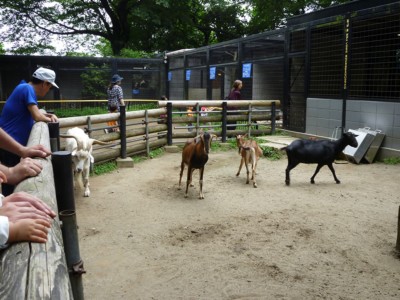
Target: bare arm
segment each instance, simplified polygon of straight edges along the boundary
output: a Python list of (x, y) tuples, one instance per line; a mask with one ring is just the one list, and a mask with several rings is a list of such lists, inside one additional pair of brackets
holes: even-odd
[(37, 145), (30, 147), (26, 147), (22, 145), (16, 141), (2, 129), (0, 127), (0, 142), (1, 148), (9, 152), (11, 152), (19, 156), (24, 157), (41, 157), (43, 158), (49, 156), (51, 153), (51, 151), (45, 147), (41, 145)]
[(40, 161), (34, 160), (30, 158), (23, 158), (16, 166), (12, 167), (7, 167), (0, 164), (0, 172), (4, 173), (7, 179), (6, 180), (7, 184), (16, 185), (26, 178), (31, 177), (37, 176), (41, 172), (43, 168)]
[(57, 122), (58, 120), (58, 118), (53, 114), (46, 113), (42, 113), (39, 109), (37, 105), (29, 105), (28, 108), (30, 112), (33, 119), (37, 122), (41, 121), (46, 122)]

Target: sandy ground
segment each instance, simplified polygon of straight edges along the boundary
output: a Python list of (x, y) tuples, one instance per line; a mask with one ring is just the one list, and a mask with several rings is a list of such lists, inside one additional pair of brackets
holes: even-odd
[(400, 167), (381, 164), (335, 164), (335, 170), (342, 184), (335, 184), (329, 169), (325, 166), (317, 176), (315, 186), (308, 183), (316, 165), (300, 165), (292, 171), (292, 185), (288, 188), (284, 183), (285, 158), (278, 161), (260, 160), (257, 175), (258, 189), (245, 184), (245, 173), (235, 177), (239, 163), (237, 151), (211, 153), (205, 172), (204, 188), (205, 200), (198, 200), (198, 171), (194, 175), (195, 187), (190, 189), (189, 198), (184, 198), (184, 190), (178, 190), (180, 153), (166, 153), (160, 157), (139, 163), (132, 169), (121, 169), (110, 174), (91, 178), (91, 198), (76, 197), (81, 256), (87, 271), (83, 276), (85, 299), (400, 299), (400, 260), (395, 251), (400, 193)]

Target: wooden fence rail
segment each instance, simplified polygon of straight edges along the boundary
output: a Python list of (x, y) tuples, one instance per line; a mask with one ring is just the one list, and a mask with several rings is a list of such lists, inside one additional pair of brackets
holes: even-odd
[[(0, 299), (73, 299), (73, 295), (69, 278), (69, 272), (67, 268), (59, 219), (57, 217), (53, 222), (48, 234), (48, 243), (42, 244), (25, 242), (12, 244), (10, 247), (0, 252), (1, 263), (0, 268), (1, 279), (0, 284)], [(38, 176), (26, 179), (16, 187), (16, 191), (24, 191), (41, 199), (57, 213), (57, 204), (51, 158), (49, 157), (45, 159), (40, 159), (43, 167), (42, 171)], [(47, 123), (39, 122), (34, 125), (27, 145), (33, 145), (40, 144), (45, 146), (50, 149), (49, 134)]]
[[(280, 105), (280, 100), (253, 100), (229, 101), (205, 100), (201, 101), (187, 100), (179, 101), (158, 101), (159, 108), (147, 110), (127, 112), (122, 108), (121, 113), (106, 114), (65, 118), (60, 118), (60, 126), (61, 130), (76, 126), (85, 127), (91, 136), (102, 141), (112, 142), (110, 146), (95, 147), (93, 153), (95, 163), (115, 159), (124, 155), (134, 155), (140, 153), (145, 153), (149, 155), (150, 150), (156, 148), (175, 143), (182, 143), (186, 139), (198, 135), (201, 130), (211, 130), (225, 142), (227, 137), (246, 133), (250, 136), (273, 134), (276, 126), (276, 122), (281, 116), (276, 112)], [(110, 121), (119, 121), (121, 126), (121, 119), (125, 120), (125, 137), (117, 132), (104, 134), (103, 129), (107, 127), (106, 123)], [(227, 125), (228, 120), (241, 122), (236, 130), (231, 130)], [(213, 109), (207, 116), (202, 116), (200, 109), (203, 106)], [(181, 109), (193, 105), (193, 116), (187, 116), (186, 110)], [(160, 114), (169, 116), (164, 124), (156, 124), (160, 119)], [(189, 124), (192, 124), (193, 130), (189, 131)], [(232, 107), (239, 108), (232, 111)], [(269, 126), (260, 126), (265, 123)]]

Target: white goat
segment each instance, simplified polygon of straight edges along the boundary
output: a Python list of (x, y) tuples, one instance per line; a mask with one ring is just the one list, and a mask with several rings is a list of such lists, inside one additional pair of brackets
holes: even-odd
[(109, 143), (103, 142), (89, 137), (84, 131), (84, 130), (78, 127), (70, 128), (65, 134), (60, 134), (60, 137), (67, 138), (66, 143), (65, 150), (71, 152), (72, 162), (72, 167), (76, 185), (77, 183), (80, 188), (84, 188), (84, 197), (90, 197), (89, 181), (90, 169), (90, 164), (94, 163), (94, 159), (92, 155), (92, 144), (99, 144), (104, 145)]
[(257, 163), (259, 159), (263, 154), (262, 150), (259, 146), (256, 141), (252, 140), (244, 140), (247, 134), (243, 136), (241, 135), (236, 135), (236, 142), (238, 147), (239, 153), (241, 156), (241, 160), (238, 172), (237, 172), (236, 176), (239, 176), (243, 164), (245, 164), (247, 172), (247, 179), (246, 184), (249, 184), (250, 180), (249, 179), (249, 175), (250, 171), (249, 170), (248, 165), (251, 164), (252, 173), (252, 177), (253, 183), (254, 188), (257, 188), (256, 177), (256, 171)]

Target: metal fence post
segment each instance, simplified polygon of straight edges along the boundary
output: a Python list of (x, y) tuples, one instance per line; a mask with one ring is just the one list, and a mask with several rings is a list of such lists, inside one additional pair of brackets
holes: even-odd
[(172, 104), (171, 102), (167, 102), (167, 145), (170, 146), (172, 145)]
[(92, 127), (91, 117), (89, 115), (87, 118), (87, 133), (89, 137), (91, 137)]
[(83, 292), (83, 288), (81, 275), (86, 272), (83, 267), (83, 263), (80, 257), (79, 250), (78, 237), (75, 213), (75, 205), (72, 168), (71, 169), (72, 161), (71, 153), (67, 151), (60, 151), (56, 152), (53, 152), (52, 159), (57, 204), (61, 223), (61, 230), (63, 239), (64, 249), (67, 265), (70, 275), (70, 281), (74, 299), (80, 300), (84, 300)]
[(222, 142), (226, 142), (227, 134), (227, 103), (225, 100), (222, 104), (222, 126), (221, 137)]
[(54, 180), (55, 186), (58, 211), (69, 210), (75, 210), (75, 204), (73, 183), (72, 162), (72, 157), (70, 151), (58, 151), (52, 153), (52, 163), (54, 176)]
[(48, 125), (49, 130), (50, 144), (51, 150), (52, 152), (59, 151), (60, 147), (59, 130), (59, 123), (57, 122), (49, 122)]
[(76, 214), (74, 210), (67, 210), (59, 212), (59, 216), (62, 223), (61, 230), (64, 243), (64, 248), (67, 266), (70, 274), (69, 276), (71, 284), (74, 300), (84, 300), (82, 278), (82, 274), (87, 273), (84, 269), (83, 261), (81, 260), (79, 248), (79, 242), (77, 229)]
[(126, 144), (127, 146), (126, 137), (126, 107), (124, 106), (120, 106), (120, 118), (119, 122), (120, 130), (120, 134), (121, 144), (120, 142), (121, 150), (121, 158), (124, 159), (127, 157), (127, 153)]
[(251, 133), (252, 121), (252, 107), (251, 102), (248, 107), (248, 137), (251, 137)]
[(146, 154), (148, 158), (150, 155), (150, 149), (149, 132), (149, 125), (148, 110), (145, 110), (145, 122), (144, 120), (145, 128), (145, 136), (146, 150)]
[(271, 107), (271, 135), (275, 134), (276, 124), (276, 107), (275, 102), (272, 102)]

